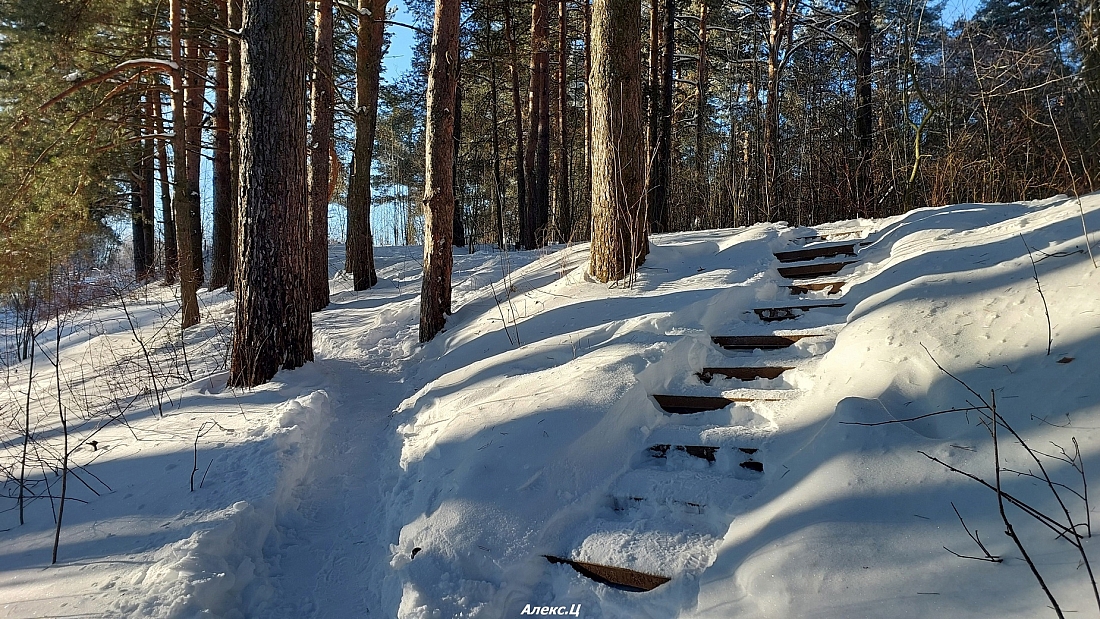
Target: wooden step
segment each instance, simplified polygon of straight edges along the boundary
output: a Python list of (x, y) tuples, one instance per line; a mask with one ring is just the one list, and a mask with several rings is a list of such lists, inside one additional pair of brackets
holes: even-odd
[(853, 260), (849, 261), (818, 263), (779, 268), (778, 272), (780, 276), (791, 279), (800, 278), (810, 278), (833, 275), (837, 273), (846, 266), (858, 262)]
[(827, 291), (828, 295), (838, 294), (847, 281), (830, 281), (828, 282), (809, 282), (801, 284), (796, 284), (788, 285), (787, 287), (792, 295), (806, 294), (813, 292)]
[(661, 585), (671, 581), (668, 577), (636, 571), (625, 568), (572, 560), (550, 555), (543, 555), (551, 564), (564, 564), (568, 565), (581, 574), (597, 582), (619, 589), (630, 592), (643, 592), (652, 590)]
[(778, 401), (778, 399), (756, 398), (735, 398), (704, 396), (654, 395), (653, 396), (662, 409), (671, 414), (692, 414), (721, 409), (738, 402), (768, 401)]
[(842, 256), (856, 256), (856, 242), (846, 244), (833, 245), (796, 250), (784, 251), (774, 253), (775, 257), (781, 262), (785, 263), (812, 260), (817, 258)]
[(817, 304), (808, 304), (793, 306), (788, 306), (764, 308), (757, 308), (753, 310), (761, 320), (768, 322), (775, 321), (794, 319), (798, 317), (803, 313), (811, 309), (843, 307), (845, 303), (821, 303)]
[(753, 471), (763, 473), (763, 464), (760, 462), (752, 460), (748, 460), (740, 463), (740, 467)]
[(647, 448), (655, 458), (666, 458), (669, 451), (680, 451), (692, 456), (714, 463), (716, 459), (714, 454), (719, 450), (719, 446), (683, 445), (657, 444)]
[(801, 334), (797, 335), (760, 335), (738, 336), (713, 336), (712, 341), (717, 345), (728, 350), (776, 350), (786, 348), (791, 346), (801, 339), (809, 337), (820, 337), (822, 334)]
[(720, 375), (730, 379), (737, 379), (745, 381), (755, 380), (760, 378), (773, 379), (777, 378), (785, 371), (794, 368), (790, 367), (730, 367), (726, 368), (712, 367), (706, 367), (696, 375), (705, 383), (709, 383), (716, 375)]

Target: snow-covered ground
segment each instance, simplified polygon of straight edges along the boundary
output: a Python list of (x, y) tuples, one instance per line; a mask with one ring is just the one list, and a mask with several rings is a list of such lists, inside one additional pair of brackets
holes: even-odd
[[(581, 617), (1053, 617), (1048, 600), (1002, 524), (994, 492), (944, 467), (944, 463), (994, 483), (995, 457), (985, 409), (921, 416), (990, 401), (1033, 450), (1057, 457), (1079, 445), (1087, 479), (1100, 467), (1100, 276), (1085, 248), (1081, 217), (1100, 242), (1100, 195), (1015, 204), (961, 205), (914, 211), (893, 219), (840, 222), (809, 229), (776, 224), (655, 236), (649, 257), (631, 286), (598, 284), (586, 276), (587, 246), (556, 247), (544, 252), (456, 254), (454, 308), (447, 330), (425, 346), (418, 343), (419, 249), (378, 248), (380, 286), (357, 294), (337, 275), (331, 307), (314, 315), (316, 361), (254, 390), (226, 390), (224, 360), (233, 300), (225, 293), (204, 295), (204, 321), (179, 346), (171, 290), (152, 286), (125, 297), (129, 315), (113, 302), (63, 324), (61, 344), (62, 405), (74, 421), (69, 440), (75, 466), (61, 534), (58, 566), (50, 559), (57, 476), (39, 470), (22, 527), (12, 498), (0, 501), (0, 617), (522, 617), (542, 608), (568, 608)], [(1100, 613), (1079, 551), (1012, 505), (1005, 511), (1062, 609), (1080, 617)], [(791, 296), (773, 253), (806, 247), (801, 236), (850, 230), (858, 260), (827, 280), (846, 282), (839, 292)], [(30, 381), (37, 461), (52, 462), (60, 447), (52, 322)], [(14, 497), (29, 367), (8, 368), (0, 468)], [(628, 592), (600, 584), (543, 555), (616, 566), (672, 578), (651, 592)], [(1063, 524), (1067, 519), (1044, 481), (1005, 471), (1004, 490)], [(1086, 522), (1081, 477), (1068, 462), (1039, 456), (1076, 524)], [(664, 394), (756, 399), (693, 415), (667, 414), (652, 396)], [(778, 333), (810, 336), (783, 350), (730, 351), (715, 345), (711, 337)], [(703, 367), (791, 367), (774, 380), (699, 379)], [(998, 453), (1003, 468), (1042, 475), (1035, 462), (1002, 425)], [(807, 311), (791, 321), (762, 322), (753, 309), (809, 303), (844, 303)], [(983, 556), (954, 509), (1001, 564), (956, 557)], [(675, 449), (677, 445), (713, 447), (712, 461)], [(163, 375), (160, 414), (147, 367)], [(333, 272), (343, 259), (334, 247)]]

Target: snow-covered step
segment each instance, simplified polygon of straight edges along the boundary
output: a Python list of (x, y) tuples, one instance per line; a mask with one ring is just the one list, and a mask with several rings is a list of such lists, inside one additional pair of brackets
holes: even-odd
[(804, 244), (822, 241), (832, 241), (856, 237), (862, 238), (864, 231), (861, 227), (855, 229), (821, 232), (817, 234), (804, 236), (793, 239), (793, 242)]
[(834, 303), (823, 303), (803, 304), (788, 306), (783, 306), (760, 308), (754, 308), (753, 310), (761, 320), (768, 322), (795, 319), (805, 312), (813, 309), (826, 308), (833, 308), (844, 307), (844, 303), (836, 302)]
[(718, 454), (719, 463), (727, 458), (725, 454), (752, 455), (757, 453), (760, 446), (772, 436), (772, 429), (763, 425), (756, 426), (736, 425), (674, 425), (670, 424), (655, 428), (648, 437), (648, 441), (653, 444), (696, 445), (704, 445), (720, 447), (723, 451)]
[(814, 278), (834, 275), (847, 266), (859, 262), (855, 260), (847, 260), (849, 261), (827, 262), (818, 262), (778, 268), (778, 272), (781, 277), (792, 279), (797, 279)]
[(736, 403), (763, 401), (778, 401), (784, 398), (759, 396), (694, 396), (676, 395), (654, 394), (653, 398), (664, 411), (673, 414), (691, 414), (709, 411), (720, 410)]
[(802, 249), (776, 252), (774, 254), (779, 261), (784, 263), (804, 261), (820, 258), (843, 256), (856, 256), (856, 242), (848, 242), (848, 243), (829, 245), (816, 245), (812, 247)]
[(786, 371), (795, 368), (792, 366), (757, 366), (753, 367), (704, 367), (697, 375), (702, 382), (709, 384), (715, 376), (746, 381), (761, 379), (776, 379)]
[(791, 295), (797, 295), (808, 294), (812, 292), (820, 292), (824, 291), (828, 295), (834, 295), (839, 293), (847, 282), (845, 281), (805, 281), (799, 284), (786, 285)]
[(719, 446), (699, 445), (656, 444), (651, 446), (647, 449), (652, 457), (660, 459), (664, 459), (668, 457), (669, 452), (681, 452), (689, 456), (714, 463), (716, 459), (716, 453), (720, 448)]
[(618, 589), (630, 592), (642, 592), (649, 591), (671, 580), (669, 577), (637, 571), (625, 568), (588, 562), (579, 561), (548, 555), (542, 555), (552, 564), (566, 564), (582, 575), (602, 584)]
[(711, 509), (730, 511), (738, 502), (754, 495), (760, 487), (759, 474), (742, 466), (746, 470), (740, 475), (702, 470), (671, 470), (659, 468), (641, 468), (629, 471), (616, 480), (610, 491), (616, 509), (620, 511), (639, 507), (643, 504), (663, 506), (691, 514), (702, 514)]
[(717, 345), (728, 350), (776, 350), (790, 347), (803, 338), (821, 337), (825, 334), (795, 334), (793, 335), (751, 335), (729, 336), (713, 336), (712, 341)]

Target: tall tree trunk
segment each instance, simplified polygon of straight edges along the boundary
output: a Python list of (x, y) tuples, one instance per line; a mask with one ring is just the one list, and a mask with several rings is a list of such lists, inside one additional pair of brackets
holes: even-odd
[(517, 217), (519, 224), (519, 242), (521, 246), (525, 246), (529, 237), (533, 239), (533, 231), (529, 231), (529, 205), (527, 197), (527, 175), (525, 170), (524, 153), (524, 136), (521, 100), (519, 82), (519, 63), (517, 47), (514, 34), (512, 16), (510, 6), (510, 0), (503, 0), (503, 7), (505, 15), (504, 29), (509, 48), (510, 71), (516, 141), (515, 150), (515, 163), (517, 179), (517, 190), (518, 202)]
[[(700, 0), (696, 76), (697, 80), (696, 97), (696, 111), (695, 160), (697, 190), (700, 192), (700, 199), (705, 201), (706, 197), (707, 173), (707, 163), (708, 155), (706, 145), (706, 133), (709, 122), (708, 89), (708, 80), (707, 25), (709, 14), (707, 0)], [(697, 205), (697, 216), (701, 215), (706, 203)]]
[(592, 206), (591, 202), (592, 188), (592, 124), (591, 73), (592, 69), (591, 40), (591, 0), (582, 0), (584, 13), (584, 46), (585, 50), (584, 63), (585, 107), (585, 140), (584, 144), (585, 180), (586, 186), (582, 195), (586, 196), (583, 221), (584, 225), (584, 238), (591, 239), (592, 215)]
[(769, 0), (770, 15), (768, 32), (766, 36), (767, 70), (767, 94), (765, 104), (764, 133), (764, 165), (765, 169), (764, 206), (764, 220), (773, 220), (777, 215), (778, 190), (779, 124), (779, 83), (781, 74), (780, 59), (780, 52), (786, 38), (791, 0)]
[[(648, 203), (647, 207), (651, 230), (668, 233), (671, 229), (668, 199), (671, 174), (671, 137), (674, 78), (673, 74), (675, 45), (674, 32), (676, 9), (675, 0), (665, 0), (664, 10), (660, 12), (662, 18), (660, 40), (651, 30), (651, 45), (659, 47), (659, 53), (651, 53), (651, 61), (658, 66), (651, 67), (651, 97), (652, 105), (650, 121), (651, 143), (647, 155), (654, 159), (648, 178), (649, 185), (647, 189)], [(653, 12), (657, 13), (658, 0), (654, 0)], [(651, 21), (651, 29), (656, 26)]]
[(456, 86), (453, 139), (452, 176), (454, 187), (455, 204), (453, 210), (453, 245), (464, 248), (467, 244), (463, 215), (462, 196), (462, 182), (458, 171), (462, 133), (462, 112), (463, 90), (461, 83), (461, 56), (456, 62), (459, 66), (458, 71), (458, 82)]
[[(241, 55), (241, 44), (238, 38), (233, 37), (228, 40), (228, 60), (229, 64), (228, 87), (230, 139), (230, 223), (230, 276), (227, 282), (226, 291), (233, 291), (236, 286), (239, 249), (239, 233), (240, 229), (239, 214), (240, 188), (240, 101), (242, 74)], [(242, 0), (228, 0), (228, 23), (231, 30), (239, 32), (242, 25)]]
[(558, 20), (559, 34), (559, 65), (557, 78), (558, 84), (558, 113), (559, 163), (557, 179), (557, 208), (554, 228), (557, 242), (566, 242), (572, 238), (572, 220), (570, 186), (570, 171), (571, 161), (568, 137), (567, 117), (568, 105), (568, 10), (567, 0), (560, 0)]
[(312, 122), (309, 159), (310, 267), (310, 294), (312, 311), (318, 311), (329, 305), (328, 250), (328, 210), (331, 197), (330, 177), (332, 172), (330, 154), (333, 149), (334, 110), (334, 86), (333, 5), (332, 0), (318, 0), (315, 19), (315, 56), (313, 72), (311, 98), (311, 118)]
[(527, 212), (528, 235), (524, 240), (524, 246), (529, 250), (546, 244), (546, 228), (549, 210), (549, 101), (549, 52), (547, 0), (534, 0), (531, 22), (531, 39), (532, 57), (530, 67), (531, 71), (528, 106), (528, 129), (525, 161), (528, 184), (527, 196), (529, 201)]
[(855, 130), (859, 151), (859, 159), (856, 175), (856, 207), (861, 216), (873, 216), (872, 210), (874, 202), (872, 198), (873, 190), (870, 173), (873, 139), (872, 92), (871, 76), (872, 62), (871, 51), (873, 16), (870, 0), (857, 0), (856, 5), (857, 18), (856, 39), (856, 101)]
[(309, 287), (308, 250), (309, 231), (305, 94), (308, 61), (305, 31), (306, 5), (298, 0), (245, 0), (243, 4), (242, 50), (241, 163), (241, 244), (235, 327), (229, 383), (234, 386), (255, 386), (272, 378), (280, 367), (291, 370), (313, 359)]
[[(178, 274), (178, 257), (177, 238), (175, 220), (173, 215), (169, 175), (170, 175), (168, 156), (164, 140), (154, 139), (156, 154), (159, 171), (161, 206), (163, 225), (163, 238), (164, 284), (169, 285), (175, 284)], [(154, 133), (164, 135), (164, 126), (162, 108), (159, 94), (155, 94), (146, 102), (149, 107), (149, 113), (154, 123)]]
[(354, 290), (365, 290), (377, 284), (378, 280), (374, 262), (371, 222), (371, 188), (370, 183), (377, 112), (377, 104), (383, 45), (383, 21), (385, 13), (386, 0), (359, 0), (360, 15), (358, 19), (356, 57), (356, 111), (355, 115), (356, 135), (353, 157), (353, 170), (348, 192), (348, 266), (353, 274)]
[[(226, 36), (216, 34), (213, 49), (215, 68), (214, 144), (213, 155), (213, 229), (211, 251), (211, 268), (209, 288), (215, 289), (227, 286), (232, 274), (230, 268), (232, 251), (231, 232), (233, 225), (231, 202), (236, 199), (232, 192), (232, 172), (230, 146), (231, 141), (229, 91), (229, 42)], [(228, 24), (228, 0), (217, 0), (218, 22)]]
[(174, 168), (173, 207), (176, 226), (181, 300), (181, 328), (185, 329), (198, 323), (200, 319), (197, 295), (199, 273), (194, 268), (195, 260), (192, 240), (194, 216), (198, 209), (193, 199), (197, 194), (190, 185), (187, 167), (187, 145), (186, 136), (184, 83), (181, 33), (182, 29), (182, 13), (181, 0), (170, 0), (171, 26), (171, 57), (179, 69), (172, 73), (173, 147)]
[(155, 133), (153, 117), (149, 104), (153, 95), (145, 95), (145, 101), (144, 128), (145, 137), (141, 142), (141, 163), (140, 167), (141, 181), (141, 192), (145, 264), (145, 275), (147, 280), (156, 279), (155, 240), (155, 148), (154, 143), (158, 138), (152, 137)]
[(202, 154), (202, 131), (204, 115), (207, 64), (196, 18), (201, 10), (197, 0), (185, 0), (188, 36), (182, 41), (185, 53), (183, 66), (185, 87), (184, 116), (184, 129), (186, 141), (186, 166), (189, 186), (192, 192), (191, 201), (189, 235), (193, 268), (198, 287), (205, 281), (201, 213), (200, 177)]
[(134, 275), (136, 282), (145, 282), (148, 278), (145, 233), (144, 210), (142, 201), (141, 165), (139, 161), (132, 170), (129, 183), (131, 212), (131, 225)]
[(445, 314), (451, 313), (452, 240), (454, 199), (452, 173), (454, 111), (458, 74), (458, 30), (461, 11), (459, 2), (452, 0), (436, 0), (427, 90), (427, 114), (425, 130), (425, 187), (424, 192), (425, 224), (424, 272), (422, 285), (419, 336), (421, 343), (431, 340), (445, 326)]
[(489, 59), (490, 65), (490, 77), (491, 121), (492, 155), (494, 186), (493, 190), (494, 206), (494, 221), (498, 249), (504, 250), (505, 242), (504, 213), (504, 187), (500, 164), (499, 123), (498, 119), (499, 113), (498, 105), (497, 78), (495, 56), (490, 55)]
[(622, 279), (634, 273), (648, 252), (648, 241), (646, 236), (644, 159), (645, 137), (641, 108), (640, 0), (595, 0), (592, 6), (592, 72), (590, 76), (593, 124), (592, 147), (592, 237), (589, 270), (592, 276), (603, 282)]

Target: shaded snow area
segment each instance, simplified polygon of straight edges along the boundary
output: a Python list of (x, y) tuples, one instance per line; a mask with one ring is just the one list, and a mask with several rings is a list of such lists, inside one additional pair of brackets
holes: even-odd
[[(1100, 613), (1081, 554), (1056, 527), (1089, 523), (1079, 466), (1094, 486), (1100, 466), (1100, 271), (1089, 261), (1082, 224), (1100, 241), (1100, 195), (1015, 204), (963, 205), (917, 210), (898, 217), (795, 228), (780, 224), (656, 236), (635, 282), (610, 287), (586, 277), (587, 245), (555, 247), (543, 252), (455, 254), (454, 313), (432, 343), (418, 344), (419, 249), (378, 248), (380, 286), (358, 293), (337, 273), (332, 305), (314, 316), (316, 361), (253, 390), (226, 390), (223, 364), (233, 300), (225, 293), (204, 296), (204, 324), (185, 335), (191, 373), (164, 380), (162, 416), (149, 394), (88, 378), (93, 397), (134, 401), (124, 423), (91, 416), (72, 431), (73, 459), (88, 486), (69, 480), (74, 502), (67, 503), (57, 566), (49, 567), (53, 520), (44, 486), (21, 527), (7, 497), (0, 515), (0, 616), (514, 618), (565, 610), (583, 618), (756, 617), (1044, 617), (1055, 613), (1001, 519), (996, 493), (947, 466), (995, 484), (999, 457), (1006, 516), (1062, 609), (1084, 617)], [(67, 377), (109, 352), (142, 368), (138, 343), (173, 330), (170, 291), (152, 286), (126, 298), (134, 328), (114, 304), (96, 311), (96, 329), (63, 329), (60, 366)], [(54, 366), (41, 356), (30, 380), (41, 449), (59, 449)], [(546, 556), (626, 569), (671, 579), (644, 593), (598, 581)], [(793, 345), (769, 350), (723, 348), (713, 337), (789, 335)], [(691, 413), (657, 396), (725, 397), (728, 401)], [(10, 402), (26, 400), (26, 362), (9, 370)], [(848, 262), (835, 274), (802, 280), (784, 269)], [(8, 421), (3, 456), (9, 469), (23, 442)], [(836, 257), (774, 255), (826, 248)], [(989, 422), (993, 404), (999, 417), (996, 455)], [(987, 556), (968, 535), (974, 534), (999, 563), (962, 558)], [(1083, 537), (1084, 553), (1100, 562), (1091, 538)], [(53, 331), (39, 338), (52, 360)], [(1050, 517), (1045, 525), (1010, 502)], [(57, 493), (56, 475), (37, 476)], [(1042, 477), (1051, 476), (1066, 512)]]

